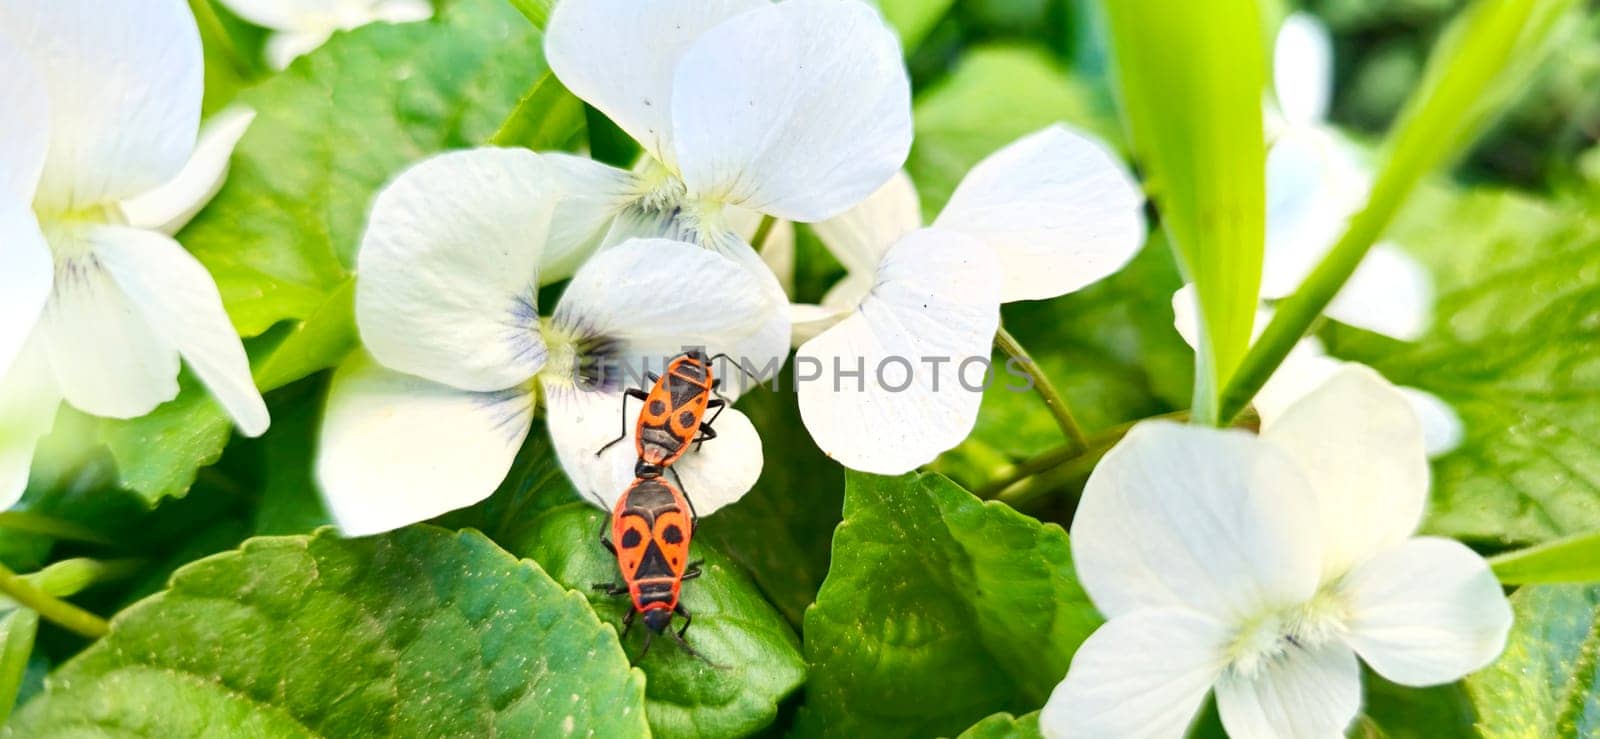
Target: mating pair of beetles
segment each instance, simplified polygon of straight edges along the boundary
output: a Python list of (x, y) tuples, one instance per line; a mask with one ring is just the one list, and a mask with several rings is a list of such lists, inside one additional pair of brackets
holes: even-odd
[[(594, 586), (612, 595), (630, 595), (633, 608), (624, 621), (624, 637), (639, 614), (653, 634), (667, 633), (688, 653), (703, 660), (682, 638), (693, 617), (679, 602), (682, 581), (700, 576), (699, 562), (688, 561), (691, 540), (699, 519), (672, 465), (690, 449), (716, 437), (712, 423), (728, 402), (716, 393), (721, 381), (713, 376), (712, 360), (699, 350), (689, 350), (669, 361), (662, 375), (646, 374), (653, 384), (649, 392), (630, 387), (623, 401), (621, 434), (596, 452), (597, 456), (627, 437), (627, 397), (643, 402), (635, 423), (636, 452), (635, 479), (618, 499), (608, 523), (610, 539), (602, 528), (601, 542), (616, 557), (623, 584), (605, 583)], [(674, 614), (684, 617), (683, 627), (675, 632), (668, 630)], [(644, 653), (648, 652), (651, 635), (647, 633)], [(677, 485), (665, 478), (670, 471)]]

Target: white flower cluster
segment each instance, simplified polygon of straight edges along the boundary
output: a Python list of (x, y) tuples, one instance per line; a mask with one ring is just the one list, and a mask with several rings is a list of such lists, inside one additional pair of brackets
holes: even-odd
[(116, 418), (140, 417), (177, 395), (180, 355), (223, 405), (245, 435), (260, 435), (269, 425), (267, 410), (253, 383), (248, 362), (209, 272), (171, 237), (220, 189), (234, 145), (254, 118), (248, 110), (225, 111), (200, 127), (203, 63), (199, 32), (183, 0), (158, 0), (137, 4), (31, 0), (0, 4), (0, 509), (14, 505), (26, 487), (35, 443), (51, 429), (61, 401), (92, 415)]
[[(1102, 143), (1059, 126), (1028, 136), (976, 166), (932, 226), (924, 228), (915, 191), (900, 170), (912, 145), (910, 89), (897, 39), (874, 8), (855, 0), (660, 2), (564, 0), (551, 15), (545, 53), (561, 83), (634, 136), (645, 156), (628, 171), (568, 154), (484, 149), (434, 156), (402, 174), (378, 197), (360, 251), (356, 317), (370, 357), (342, 369), (331, 391), (317, 471), (333, 513), (346, 533), (372, 533), (419, 521), (483, 499), (502, 481), (529, 430), (539, 395), (557, 456), (582, 492), (609, 505), (633, 477), (632, 441), (596, 453), (622, 429), (626, 372), (599, 378), (597, 368), (620, 365), (637, 375), (690, 346), (728, 356), (760, 377), (780, 367), (795, 334), (819, 364), (874, 364), (884, 357), (988, 357), (1004, 301), (1053, 297), (1081, 288), (1119, 269), (1143, 243), (1142, 195), (1130, 175)], [(883, 473), (908, 472), (965, 439), (976, 419), (982, 393), (962, 387), (950, 361), (897, 393), (868, 381), (861, 392), (831, 392), (827, 381), (800, 385), (802, 419), (820, 446), (848, 467)], [(748, 238), (761, 216), (811, 224), (850, 272), (820, 306), (795, 306)], [(674, 468), (702, 516), (736, 500), (752, 488), (761, 470), (761, 443), (748, 419), (731, 408), (717, 420), (718, 439), (689, 452)], [(572, 278), (550, 318), (540, 318), (536, 287)], [(743, 382), (729, 382), (726, 393), (735, 400)]]
[[(777, 370), (793, 346), (827, 370), (943, 358), (896, 389), (867, 381), (854, 393), (820, 382), (798, 385), (800, 415), (819, 447), (848, 468), (891, 475), (912, 470), (963, 441), (975, 424), (983, 394), (960, 378), (960, 358), (990, 356), (1003, 302), (1057, 298), (1115, 273), (1141, 248), (1146, 230), (1140, 186), (1104, 143), (1057, 125), (1018, 140), (976, 165), (930, 225), (904, 165), (912, 144), (911, 92), (898, 40), (875, 8), (855, 0), (562, 0), (549, 18), (545, 54), (560, 82), (635, 138), (645, 155), (629, 170), (568, 154), (488, 147), (433, 156), (400, 173), (375, 199), (357, 257), (356, 318), (364, 348), (333, 376), (315, 470), (334, 520), (350, 536), (387, 531), (483, 500), (505, 479), (541, 405), (554, 450), (579, 490), (609, 506), (634, 475), (633, 440), (602, 451), (627, 423), (624, 400), (643, 372), (689, 348), (731, 357), (759, 380)], [(1307, 339), (1257, 398), (1261, 435), (1152, 422), (1138, 427), (1093, 471), (1071, 529), (1077, 575), (1109, 621), (1083, 646), (1040, 719), (1048, 736), (1178, 736), (1213, 690), (1229, 733), (1242, 737), (1338, 735), (1360, 706), (1359, 657), (1385, 678), (1411, 686), (1451, 681), (1487, 663), (1503, 648), (1511, 612), (1484, 561), (1458, 542), (1415, 536), (1429, 489), (1426, 454), (1454, 447), (1462, 431), (1447, 405), (1416, 390), (1395, 390), (1369, 369), (1333, 360)], [(172, 236), (216, 193), (252, 112), (226, 110), (201, 127), (202, 57), (196, 23), (182, 0), (106, 4), (87, 0), (16, 0), (0, 4), (0, 497), (5, 508), (22, 496), (33, 451), (63, 402), (97, 417), (134, 418), (175, 397), (181, 357), (248, 436), (265, 432), (269, 417), (211, 276)], [(1371, 184), (1353, 148), (1324, 125), (1330, 57), (1326, 37), (1300, 16), (1287, 23), (1279, 57), (1264, 299), (1285, 297), (1327, 249)], [(279, 67), (342, 29), (430, 17), (431, 4), (417, 0), (226, 0), (237, 15), (278, 32), (266, 47)], [(1425, 272), (1395, 249), (1380, 247), (1329, 311), (1341, 321), (1409, 340), (1424, 328), (1431, 298)], [(740, 499), (762, 472), (762, 442), (746, 416), (731, 408), (717, 418), (717, 437), (673, 465), (702, 516)], [(819, 305), (794, 305), (772, 266), (794, 259), (749, 243), (762, 220), (807, 223), (847, 271)], [(1193, 297), (1174, 297), (1179, 332), (1194, 342)], [(567, 283), (554, 307), (540, 305), (540, 286)], [(747, 383), (726, 383), (731, 402)]]

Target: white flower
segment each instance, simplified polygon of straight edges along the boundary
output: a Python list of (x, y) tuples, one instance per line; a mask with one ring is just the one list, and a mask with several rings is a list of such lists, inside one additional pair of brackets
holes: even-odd
[[(1261, 297), (1274, 300), (1289, 296), (1335, 244), (1355, 212), (1364, 205), (1373, 180), (1361, 152), (1326, 121), (1333, 80), (1331, 41), (1325, 28), (1311, 16), (1297, 12), (1284, 21), (1277, 40), (1274, 63), (1274, 85), (1282, 117), (1268, 116), (1277, 131), (1266, 164), (1267, 207), (1266, 250)], [(1414, 340), (1425, 330), (1433, 307), (1432, 279), (1424, 267), (1393, 243), (1378, 243), (1325, 311), (1333, 319), (1403, 340)]]
[(108, 4), (86, 0), (12, 0), (0, 7), (0, 219), (0, 508), (14, 504), (25, 488), (34, 445), (50, 429), (60, 400), (93, 415), (117, 418), (140, 417), (177, 394), (180, 354), (247, 435), (260, 435), (269, 424), (267, 410), (251, 378), (247, 359), (208, 271), (171, 237), (219, 188), (233, 145), (249, 123), (248, 111), (219, 116), (197, 147), (204, 66), (196, 24), (182, 0)]
[(264, 52), (269, 64), (276, 69), (284, 69), (295, 59), (320, 47), (337, 31), (348, 31), (376, 22), (403, 23), (429, 19), (433, 13), (432, 3), (427, 0), (219, 0), (223, 5), (242, 19), (275, 32), (266, 41)]
[(1455, 540), (1414, 536), (1427, 500), (1428, 470), (1417, 423), (1396, 391), (1367, 368), (1347, 367), (1258, 437), (1242, 432), (1156, 422), (1140, 424), (1105, 457), (1088, 481), (1070, 533), (1076, 571), (1086, 591), (1109, 620), (1076, 651), (1070, 670), (1041, 713), (1041, 728), (1047, 737), (1179, 737), (1213, 689), (1226, 730), (1234, 738), (1340, 737), (1361, 706), (1359, 658), (1385, 678), (1405, 686), (1449, 683), (1490, 663), (1503, 650), (1513, 615), (1498, 583), (1483, 558)]
[[(1271, 426), (1302, 398), (1322, 385), (1342, 367), (1350, 365), (1365, 366), (1329, 356), (1320, 340), (1309, 335), (1297, 343), (1252, 399), (1264, 429)], [(1448, 403), (1426, 391), (1410, 387), (1399, 387), (1398, 391), (1404, 396), (1421, 425), (1428, 457), (1440, 457), (1456, 449), (1463, 439), (1464, 429), (1461, 419)], [(1196, 347), (1199, 328), (1198, 303), (1193, 285), (1187, 285), (1174, 294), (1172, 301), (1176, 329), (1191, 347)], [(1272, 318), (1272, 310), (1259, 306), (1254, 324), (1254, 334), (1257, 339)]]
[[(317, 463), (318, 478), (335, 521), (348, 535), (366, 535), (402, 526), (480, 501), (503, 480), (531, 427), (537, 397), (542, 393), (553, 445), (580, 491), (611, 503), (632, 475), (631, 440), (600, 459), (594, 455), (624, 425), (622, 391), (640, 373), (691, 346), (715, 354), (760, 327), (761, 283), (744, 267), (698, 246), (657, 239), (633, 239), (593, 256), (573, 277), (550, 318), (539, 317), (537, 288), (549, 262), (566, 258), (556, 240), (571, 237), (572, 214), (587, 212), (588, 202), (564, 195), (554, 184), (570, 158), (513, 149), (480, 149), (439, 155), (412, 166), (378, 194), (358, 256), (356, 321), (371, 358), (357, 357), (336, 373), (330, 392)], [(760, 441), (746, 417), (729, 408), (715, 422), (719, 437), (674, 465), (702, 515), (736, 499), (752, 486), (761, 469)]]
[[(790, 331), (783, 288), (735, 229), (749, 211), (797, 222), (817, 222), (840, 214), (882, 186), (904, 163), (912, 140), (909, 85), (898, 40), (874, 8), (856, 0), (562, 0), (551, 15), (546, 36), (546, 54), (552, 70), (571, 91), (601, 111), (639, 142), (646, 155), (632, 172), (591, 165), (568, 190), (612, 193), (613, 199), (596, 203), (613, 217), (589, 235), (592, 242), (616, 243), (632, 236), (663, 236), (710, 247), (761, 274), (769, 299), (762, 331), (734, 347), (734, 356), (764, 356), (787, 349)], [(551, 266), (556, 272), (573, 267), (587, 251), (577, 250), (573, 260)]]
[(856, 209), (814, 227), (819, 237), (847, 268), (847, 276), (824, 297), (822, 305), (793, 307), (800, 357), (816, 360), (822, 378), (798, 384), (800, 412), (818, 446), (846, 467), (893, 475), (916, 468), (964, 440), (976, 421), (1001, 302), (1057, 297), (1084, 287), (1122, 268), (1143, 242), (1142, 194), (1131, 177), (1104, 144), (1058, 125), (1019, 139), (978, 164), (965, 178), (931, 227), (923, 228), (917, 194), (909, 178), (900, 174)]

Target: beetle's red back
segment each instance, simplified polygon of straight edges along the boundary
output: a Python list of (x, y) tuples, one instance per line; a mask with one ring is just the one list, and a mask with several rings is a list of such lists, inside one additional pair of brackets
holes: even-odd
[(674, 609), (677, 605), (682, 578), (688, 564), (688, 555), (694, 526), (693, 515), (686, 498), (677, 488), (662, 478), (637, 478), (619, 499), (612, 515), (612, 536), (622, 577), (627, 585), (636, 610)]
[(683, 455), (698, 434), (711, 398), (714, 381), (711, 364), (699, 355), (686, 353), (673, 359), (647, 395), (636, 424), (636, 451), (641, 460), (662, 467), (670, 465)]

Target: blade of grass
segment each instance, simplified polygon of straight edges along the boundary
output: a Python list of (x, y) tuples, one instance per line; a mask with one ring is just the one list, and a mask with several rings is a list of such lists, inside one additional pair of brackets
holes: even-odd
[(1501, 582), (1508, 585), (1588, 583), (1600, 582), (1600, 531), (1591, 531), (1493, 557), (1489, 561), (1494, 572)]
[(1249, 347), (1258, 298), (1264, 235), (1264, 150), (1262, 121), (1265, 57), (1259, 8), (1254, 0), (1217, 0), (1201, 3), (1160, 0), (1102, 0), (1113, 39), (1119, 99), (1123, 120), (1185, 277), (1197, 286), (1202, 321), (1196, 367), (1194, 418), (1198, 423), (1219, 424), (1218, 403), (1221, 389)]
[(1345, 234), (1297, 291), (1276, 307), (1273, 318), (1229, 382), (1221, 400), (1220, 418), (1229, 419), (1242, 410), (1335, 296), (1419, 182), (1426, 175), (1457, 158), (1529, 80), (1562, 31), (1572, 28), (1574, 0), (1481, 0), (1458, 19), (1433, 53), (1423, 80), (1385, 143), (1382, 166), (1364, 209), (1353, 218)]

